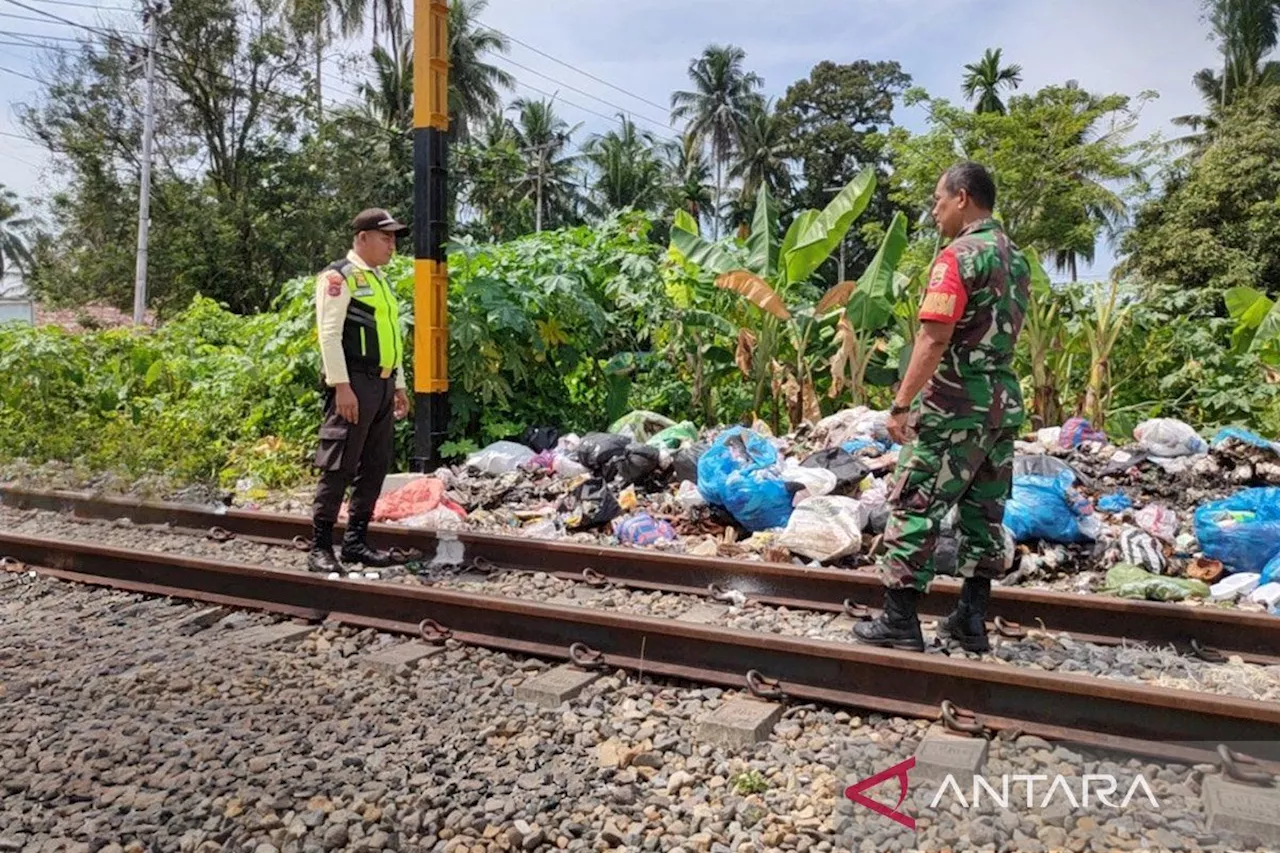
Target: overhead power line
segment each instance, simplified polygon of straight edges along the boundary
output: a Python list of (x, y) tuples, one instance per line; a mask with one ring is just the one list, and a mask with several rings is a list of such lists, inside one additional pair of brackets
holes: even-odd
[[(616, 122), (618, 116), (610, 116), (568, 100), (562, 97), (557, 93), (553, 93), (527, 83), (517, 78), (515, 82), (516, 86), (527, 89), (568, 107), (603, 119), (611, 123)], [(658, 138), (667, 141), (675, 141), (674, 137), (664, 136), (658, 136)]]
[(91, 9), (98, 11), (112, 11), (121, 12), (136, 13), (140, 10), (117, 6), (105, 6), (89, 3), (72, 2), (72, 0), (35, 0), (35, 2), (49, 5)]
[(24, 39), (28, 40), (25, 46), (44, 46), (39, 44), (39, 40), (44, 40), (80, 44), (88, 43), (85, 39), (60, 36), (27, 33), (4, 30), (0, 30), (0, 35)]
[(0, 72), (6, 73), (38, 83), (41, 83), (42, 81), (30, 75), (23, 72), (20, 72), (4, 66), (0, 66)]
[(669, 110), (669, 106), (664, 106), (590, 73), (558, 58), (503, 31), (484, 22), (479, 22), (484, 26), (515, 43), (575, 72), (628, 96), (663, 111)]
[(617, 110), (625, 115), (641, 119), (665, 130), (675, 131), (674, 127), (665, 122), (653, 119), (604, 99), (522, 64), (498, 54), (493, 54), (493, 58), (533, 74)]
[[(11, 4), (37, 13), (53, 20), (88, 31), (128, 47), (137, 49), (139, 45), (123, 38), (118, 34), (92, 26), (67, 19), (48, 11), (36, 8), (18, 0), (4, 0)], [(240, 83), (236, 79), (220, 71), (197, 64), (190, 63), (188, 60), (157, 50), (156, 55), (173, 62), (185, 65), (233, 84)], [(277, 96), (309, 106), (313, 102), (309, 99), (280, 92)], [(25, 36), (31, 38), (48, 38), (53, 40), (82, 42), (82, 40), (51, 36)], [(332, 103), (326, 105), (342, 107), (346, 104)], [(27, 34), (11, 34), (23, 36)]]

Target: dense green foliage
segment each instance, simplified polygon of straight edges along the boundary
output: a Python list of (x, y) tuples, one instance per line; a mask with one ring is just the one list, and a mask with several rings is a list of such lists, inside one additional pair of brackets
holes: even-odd
[[(72, 335), (55, 328), (0, 325), (0, 367), (15, 379), (0, 388), (0, 458), (81, 460), (90, 468), (118, 469), (126, 473), (165, 472), (180, 480), (236, 480), (248, 474), (268, 486), (299, 478), (318, 425), (321, 401), (313, 306), (313, 276), (288, 281), (276, 298), (276, 310), (243, 317), (201, 296), (153, 334), (122, 330)], [(494, 246), (461, 240), (451, 253), (451, 435), (473, 443), (517, 436), (525, 425), (551, 423), (566, 429), (597, 429), (626, 410), (634, 369), (622, 370), (604, 354), (646, 352), (653, 311), (661, 310), (656, 248), (647, 239), (648, 222), (634, 215), (597, 226), (548, 233)], [(412, 264), (397, 258), (387, 271), (403, 302), (412, 300)], [(412, 314), (406, 311), (407, 366), (412, 369)], [(398, 435), (403, 463), (409, 448), (407, 422)]]
[[(1133, 135), (1142, 104), (1154, 94), (1088, 92), (1072, 80), (1022, 92), (1019, 59), (991, 46), (959, 76), (969, 107), (928, 95), (896, 61), (818, 62), (803, 79), (766, 89), (741, 47), (714, 44), (688, 62), (688, 85), (670, 98), (679, 139), (663, 138), (651, 117), (619, 115), (617, 126), (588, 136), (569, 118), (573, 103), (509, 97), (516, 78), (488, 62), (511, 50), (510, 38), (481, 24), (486, 0), (450, 3), (450, 301), (451, 455), (542, 423), (583, 432), (638, 406), (709, 424), (760, 416), (781, 430), (855, 403), (885, 404), (917, 330), (913, 312), (939, 244), (926, 215), (939, 173), (963, 156), (991, 166), (999, 187), (998, 215), (1017, 242), (1065, 280), (1053, 285), (1040, 267), (1017, 359), (1038, 425), (1083, 412), (1118, 438), (1146, 416), (1177, 416), (1204, 427), (1237, 422), (1280, 435), (1280, 65), (1270, 58), (1279, 33), (1276, 0), (1205, 0), (1207, 19), (1224, 57), (1220, 67), (1187, 74), (1205, 97), (1204, 114), (1177, 119), (1192, 134), (1170, 145)], [(320, 409), (310, 276), (346, 249), (346, 223), (357, 208), (378, 204), (405, 216), (411, 211), (412, 50), (397, 1), (193, 0), (170, 11), (157, 60), (159, 111), (152, 198), (151, 305), (165, 322), (153, 333), (0, 329), (0, 456), (70, 460), (131, 473), (162, 470), (182, 479), (285, 483), (302, 475)], [(0, 188), (0, 269), (17, 269), (35, 297), (55, 305), (95, 300), (129, 306), (133, 279), (142, 80), (126, 34), (92, 34), (81, 47), (53, 53), (39, 100), (19, 111), (23, 128), (52, 154), (61, 182), (31, 209)], [(332, 99), (334, 41), (368, 13), (374, 18), (374, 45), (343, 65), (362, 77), (343, 101)], [(1121, 249), (1115, 282), (1074, 283), (1105, 241)], [(924, 104), (929, 127), (915, 135), (893, 124), (901, 105)], [(410, 265), (401, 259), (389, 271), (407, 304), (411, 299)], [(398, 431), (402, 460), (409, 440), (407, 424)]]
[(1164, 194), (1139, 208), (1134, 229), (1125, 237), (1131, 270), (1145, 281), (1180, 285), (1198, 295), (1192, 306), (1200, 313), (1226, 314), (1222, 296), (1232, 287), (1256, 287), (1275, 296), (1280, 289), (1280, 92), (1269, 92), (1232, 106), (1217, 128), (1214, 142), (1192, 163), (1175, 171), (1168, 182)]

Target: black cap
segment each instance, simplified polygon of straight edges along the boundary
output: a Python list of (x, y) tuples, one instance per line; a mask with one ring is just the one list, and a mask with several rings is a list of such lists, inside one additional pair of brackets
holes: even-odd
[(361, 232), (376, 230), (400, 235), (409, 232), (409, 227), (395, 220), (385, 209), (365, 209), (355, 217), (352, 223), (352, 227), (357, 234)]

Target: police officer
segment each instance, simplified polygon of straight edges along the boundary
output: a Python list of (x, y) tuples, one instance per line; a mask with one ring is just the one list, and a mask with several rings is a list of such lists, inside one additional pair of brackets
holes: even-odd
[(409, 412), (402, 361), (403, 349), (396, 295), (380, 268), (394, 256), (396, 237), (409, 230), (383, 209), (367, 209), (355, 217), (352, 226), (355, 234), (351, 251), (319, 274), (316, 283), (316, 314), (325, 386), (325, 410), (315, 462), (321, 473), (313, 508), (313, 545), (308, 560), (309, 570), (328, 573), (343, 569), (333, 553), (333, 528), (348, 486), (352, 486), (347, 525), (341, 548), (341, 561), (382, 568), (394, 562), (388, 553), (372, 549), (366, 544), (367, 529), (393, 457), (393, 424)]
[[(959, 572), (965, 577), (958, 609), (938, 625), (938, 636), (977, 653), (990, 649), (984, 622), (993, 579), (1003, 574), (1006, 558), (1001, 522), (1011, 483), (1014, 440), (1025, 419), (1022, 396), (1012, 362), (1029, 300), (1030, 264), (992, 216), (997, 190), (989, 172), (978, 163), (964, 162), (950, 168), (936, 184), (933, 217), (942, 236), (951, 241), (935, 261), (919, 313), (921, 327), (886, 426), (891, 438), (908, 446), (903, 452), (884, 541), (886, 556), (880, 569), (888, 591), (882, 616), (854, 627), (855, 636), (864, 643), (910, 650), (924, 650), (916, 603), (934, 575), (933, 561), (941, 521), (953, 507), (958, 507), (960, 539)], [(914, 398), (923, 391), (917, 423), (909, 426), (908, 417)]]

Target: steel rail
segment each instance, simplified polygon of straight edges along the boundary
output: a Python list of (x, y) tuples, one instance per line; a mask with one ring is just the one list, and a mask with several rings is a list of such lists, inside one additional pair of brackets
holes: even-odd
[[(378, 547), (416, 548), (430, 555), (445, 541), (455, 549), (450, 559), (513, 570), (545, 572), (566, 579), (618, 584), (640, 589), (700, 595), (735, 591), (764, 604), (830, 612), (879, 607), (884, 587), (872, 572), (803, 567), (788, 564), (675, 555), (635, 548), (593, 546), (474, 532), (438, 532), (381, 524), (370, 527), (370, 541)], [(1236, 654), (1251, 663), (1280, 664), (1280, 621), (1266, 614), (1205, 606), (1197, 607), (1037, 589), (995, 586), (989, 614), (1014, 635), (1030, 625), (1065, 633), (1081, 641), (1115, 645), (1127, 639), (1157, 645), (1171, 645), (1210, 660)], [(310, 538), (310, 521), (302, 516), (231, 509), (219, 511), (192, 505), (96, 497), (87, 493), (0, 487), (0, 503), (13, 507), (56, 511), (87, 519), (108, 520), (126, 518), (138, 525), (161, 525), (206, 533), (215, 528), (235, 537), (282, 544)], [(958, 601), (960, 584), (940, 577), (920, 603), (921, 614), (937, 618), (952, 612)]]
[(1176, 742), (1220, 743), (1227, 738), (1260, 744), (1253, 757), (1271, 765), (1280, 761), (1280, 706), (1272, 703), (1157, 688), (1083, 676), (1054, 674), (979, 662), (685, 623), (671, 620), (399, 584), (329, 579), (311, 574), (70, 541), (0, 534), (0, 554), (52, 577), (146, 593), (270, 611), (315, 621), (335, 620), (349, 624), (466, 643), (524, 655), (554, 658), (697, 682), (749, 689), (767, 698), (814, 701), (937, 720), (943, 707), (954, 720), (955, 706), (971, 710), (978, 729), (1014, 731), (1142, 755), (1185, 761), (1214, 760), (1211, 753)]

